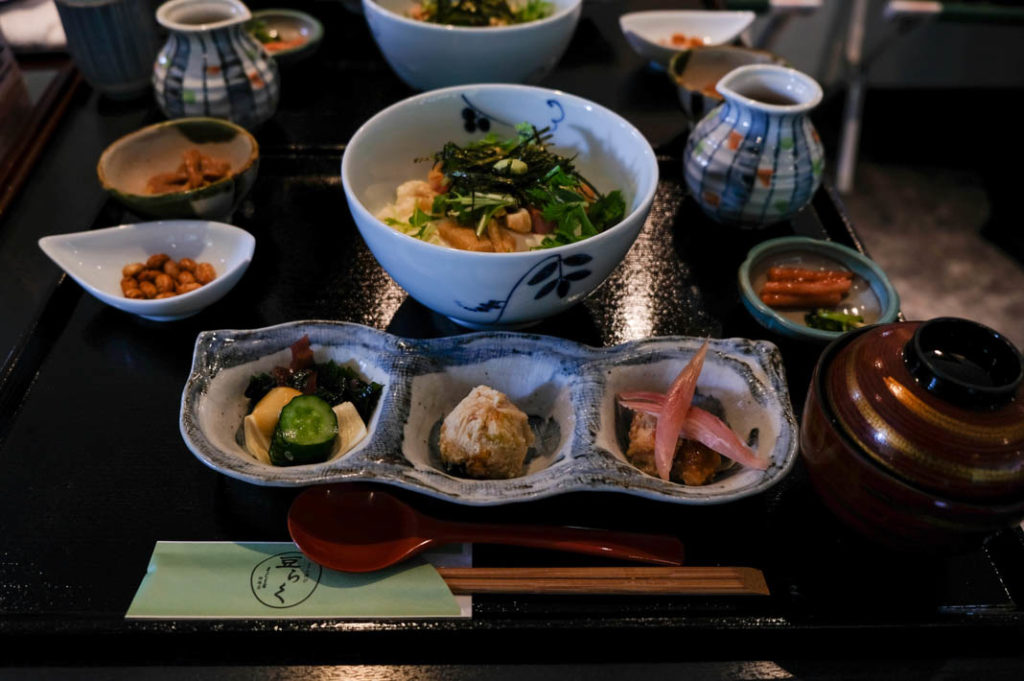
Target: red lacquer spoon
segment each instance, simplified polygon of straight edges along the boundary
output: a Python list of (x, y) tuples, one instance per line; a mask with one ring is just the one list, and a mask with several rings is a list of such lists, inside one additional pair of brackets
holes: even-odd
[(445, 521), (426, 516), (385, 491), (342, 483), (309, 488), (295, 499), (288, 513), (288, 528), (292, 539), (305, 555), (322, 566), (345, 572), (368, 572), (388, 567), (416, 555), (429, 548), (449, 543), (485, 543), (559, 550), (664, 565), (681, 565), (683, 558), (683, 544), (673, 536), (631, 533), (575, 527), (491, 524)]

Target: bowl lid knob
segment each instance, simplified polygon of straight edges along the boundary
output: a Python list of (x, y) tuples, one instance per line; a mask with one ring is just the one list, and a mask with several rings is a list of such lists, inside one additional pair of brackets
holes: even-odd
[(922, 387), (937, 398), (966, 409), (990, 410), (997, 409), (1013, 401), (1024, 376), (1024, 360), (1015, 346), (1001, 334), (979, 323), (959, 318), (945, 317), (931, 320), (920, 325), (903, 347), (903, 358), (908, 371)]

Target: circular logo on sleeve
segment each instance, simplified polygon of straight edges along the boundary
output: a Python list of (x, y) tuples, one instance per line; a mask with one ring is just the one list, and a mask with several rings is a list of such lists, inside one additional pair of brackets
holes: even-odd
[(257, 564), (251, 574), (250, 580), (252, 592), (261, 603), (272, 608), (287, 608), (296, 606), (308, 599), (313, 593), (320, 581), (323, 568), (310, 560), (299, 551), (288, 551), (273, 555)]

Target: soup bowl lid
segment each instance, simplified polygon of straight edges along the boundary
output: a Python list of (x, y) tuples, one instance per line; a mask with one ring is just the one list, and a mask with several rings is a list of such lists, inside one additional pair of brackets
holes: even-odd
[(1010, 341), (994, 330), (968, 320), (945, 317), (928, 321), (884, 324), (857, 331), (834, 342), (844, 345), (828, 361), (821, 385), (834, 424), (868, 457), (883, 469), (915, 487), (945, 498), (975, 503), (1003, 503), (1024, 498), (1024, 360)]

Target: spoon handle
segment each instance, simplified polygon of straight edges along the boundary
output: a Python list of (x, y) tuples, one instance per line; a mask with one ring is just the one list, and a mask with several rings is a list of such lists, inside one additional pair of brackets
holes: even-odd
[(486, 543), (556, 550), (664, 565), (681, 565), (683, 561), (683, 544), (674, 536), (624, 532), (600, 529), (553, 526), (497, 525), (470, 523), (446, 523), (437, 524), (435, 538), (443, 542)]

